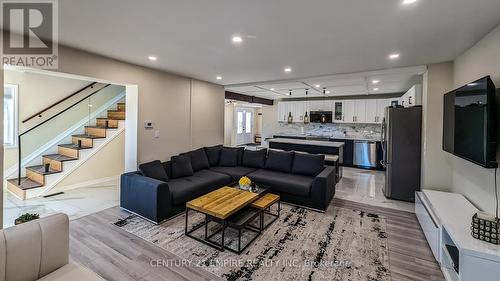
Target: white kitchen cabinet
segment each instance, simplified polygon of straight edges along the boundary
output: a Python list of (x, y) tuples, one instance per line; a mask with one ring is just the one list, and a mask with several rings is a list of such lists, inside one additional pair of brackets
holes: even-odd
[(355, 100), (354, 103), (354, 122), (357, 123), (365, 123), (366, 115), (366, 100)]
[(293, 122), (303, 122), (303, 117), (304, 119), (305, 112), (309, 110), (307, 101), (281, 101), (279, 102), (278, 103), (278, 108), (277, 112), (278, 116), (278, 121), (281, 122), (288, 122), (288, 117), (290, 113), (291, 113), (293, 120)]
[(385, 108), (391, 105), (391, 100), (387, 99), (380, 99), (376, 101), (377, 105), (377, 110), (376, 119), (376, 123), (382, 123), (383, 119), (385, 115)]
[(343, 101), (341, 100), (337, 100), (333, 101), (333, 118), (332, 118), (334, 123), (340, 123), (344, 122), (344, 108)]
[(306, 101), (295, 101), (297, 102), (293, 102), (292, 111), (293, 121), (296, 122), (303, 122), (305, 113), (308, 111), (308, 102)]
[(385, 107), (390, 106), (391, 101), (388, 99), (368, 99), (370, 100), (366, 100), (366, 110), (365, 123), (372, 123), (376, 124), (381, 123), (384, 117), (385, 111)]
[(287, 122), (289, 112), (291, 112), (291, 102), (284, 101), (280, 101), (279, 103), (278, 101), (278, 121), (281, 122)]
[(369, 99), (368, 101), (367, 99), (365, 104), (366, 108), (365, 121), (367, 123), (377, 123), (378, 111), (378, 104), (379, 100), (373, 99)]
[(418, 84), (413, 86), (400, 98), (400, 104), (405, 107), (409, 107), (422, 104), (422, 85)]
[(355, 117), (355, 101), (353, 100), (344, 100), (343, 103), (343, 116), (342, 121), (346, 123), (354, 123)]

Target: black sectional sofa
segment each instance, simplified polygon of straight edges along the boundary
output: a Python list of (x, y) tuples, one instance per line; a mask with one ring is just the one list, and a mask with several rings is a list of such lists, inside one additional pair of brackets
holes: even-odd
[(122, 208), (158, 223), (184, 211), (186, 202), (224, 186), (234, 184), (243, 176), (247, 176), (256, 183), (270, 187), (272, 193), (280, 194), (282, 201), (307, 207), (321, 211), (326, 210), (335, 193), (335, 167), (324, 166), (324, 155), (317, 155), (295, 152), (287, 152), (263, 149), (256, 151), (246, 150), (242, 148), (231, 148), (220, 145), (202, 148), (172, 157), (170, 161), (162, 163), (159, 160), (139, 165), (139, 172), (126, 173), (121, 176), (120, 204)]

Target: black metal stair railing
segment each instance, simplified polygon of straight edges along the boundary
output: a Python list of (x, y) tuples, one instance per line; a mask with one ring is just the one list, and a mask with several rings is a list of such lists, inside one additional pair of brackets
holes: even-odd
[[(22, 137), (27, 134), (38, 128), (48, 122), (56, 118), (62, 114), (73, 108), (82, 102), (90, 98), (102, 90), (106, 88), (112, 84), (107, 84), (100, 88), (94, 91), (67, 107), (63, 109), (49, 118), (30, 128), (23, 132), (18, 135), (18, 174), (17, 183), (20, 187), (22, 183), (21, 179), (22, 171)], [(93, 83), (87, 86), (57, 102), (32, 116), (23, 121), (23, 123), (37, 116), (41, 117), (43, 113), (47, 111), (57, 105), (82, 92), (86, 89), (91, 88), (97, 83), (93, 81)], [(90, 117), (90, 108), (89, 110), (89, 119)]]

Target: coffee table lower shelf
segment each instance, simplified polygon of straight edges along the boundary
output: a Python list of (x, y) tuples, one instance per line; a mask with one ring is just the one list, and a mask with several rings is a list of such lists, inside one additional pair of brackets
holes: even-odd
[[(232, 216), (226, 219), (221, 219), (190, 208), (186, 206), (185, 221), (185, 235), (200, 242), (217, 249), (221, 251), (228, 250), (237, 254), (240, 254), (260, 236), (262, 232), (261, 227), (254, 227), (249, 224), (259, 218), (259, 225), (262, 226), (262, 214), (261, 210), (252, 208), (247, 208)], [(189, 225), (188, 224), (189, 211), (194, 211), (206, 215), (203, 223), (189, 230), (188, 229)], [(238, 245), (237, 249), (233, 249), (225, 244), (226, 232), (228, 228), (232, 228), (238, 232)], [(241, 240), (243, 231), (249, 231), (255, 233), (255, 236), (248, 241), (242, 248)], [(214, 222), (220, 225), (219, 229), (209, 234), (208, 230), (210, 222)], [(202, 227), (204, 227), (204, 237), (201, 238), (191, 234)], [(219, 233), (221, 234), (220, 243), (211, 239)]]

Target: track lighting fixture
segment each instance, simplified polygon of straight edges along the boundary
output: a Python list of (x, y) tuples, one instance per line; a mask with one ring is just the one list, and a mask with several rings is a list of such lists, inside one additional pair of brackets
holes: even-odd
[(326, 88), (323, 88), (323, 94), (326, 94)]
[(290, 88), (289, 92), (289, 96), (292, 96), (292, 90)]

